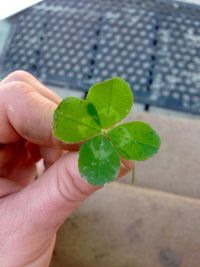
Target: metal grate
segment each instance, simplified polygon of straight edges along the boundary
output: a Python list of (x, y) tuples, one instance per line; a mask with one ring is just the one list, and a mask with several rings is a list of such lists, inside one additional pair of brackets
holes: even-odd
[(155, 37), (154, 29), (156, 20), (154, 12), (148, 12), (144, 10), (138, 10), (132, 7), (128, 13), (125, 11), (119, 11), (115, 13), (108, 13), (102, 18), (99, 36), (98, 47), (96, 55), (93, 76), (94, 81), (99, 81), (110, 77), (111, 76), (120, 76), (127, 80), (131, 85), (136, 97), (142, 102), (148, 102), (149, 92), (149, 85), (151, 65), (152, 58), (155, 52), (153, 44)]
[(157, 18), (157, 47), (155, 55), (155, 65), (153, 70), (153, 78), (151, 88), (151, 98), (152, 104), (157, 103), (161, 106), (166, 106), (173, 109), (187, 110), (191, 112), (200, 112), (200, 19), (191, 18), (186, 16), (175, 17), (168, 13), (164, 21), (161, 16)]
[(196, 5), (191, 5), (175, 1), (153, 0), (144, 1), (132, 0), (47, 0), (17, 15), (12, 28), (12, 32), (3, 61), (2, 67), (5, 73), (17, 69), (23, 69), (31, 72), (46, 83), (67, 86), (87, 91), (88, 87), (93, 83), (114, 76), (120, 76), (126, 79), (131, 85), (137, 102), (183, 111), (200, 114), (200, 8)]
[(31, 9), (18, 16), (16, 23), (13, 25), (12, 32), (12, 37), (9, 43), (5, 57), (3, 62), (3, 66), (5, 70), (25, 69), (29, 71), (36, 75), (38, 74), (37, 70), (38, 66), (38, 58), (40, 53), (41, 47), (41, 40), (44, 35), (44, 31), (43, 26), (46, 21), (46, 13), (43, 9), (39, 13), (36, 9)]

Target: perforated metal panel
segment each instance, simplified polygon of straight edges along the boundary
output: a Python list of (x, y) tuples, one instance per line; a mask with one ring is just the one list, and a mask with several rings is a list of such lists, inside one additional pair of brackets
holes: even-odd
[(63, 81), (79, 85), (81, 87), (82, 84), (87, 82), (91, 75), (91, 65), (94, 55), (93, 47), (96, 43), (95, 33), (98, 28), (98, 16), (91, 14), (90, 16), (86, 16), (86, 12), (80, 19), (80, 13), (75, 9), (68, 13), (54, 12), (50, 12), (48, 23), (46, 26), (46, 33), (45, 38), (50, 41), (44, 43), (41, 49), (41, 53), (42, 55), (38, 63), (40, 74), (43, 78), (55, 80)]
[(41, 53), (40, 54), (44, 33), (44, 29), (43, 25), (47, 22), (46, 13), (43, 9), (38, 12), (38, 11), (34, 9), (30, 9), (17, 17), (16, 24), (13, 24), (12, 33), (12, 37), (9, 43), (4, 59), (3, 65), (4, 69), (9, 71), (19, 69), (24, 69), (32, 72), (33, 74), (38, 75), (38, 58), (40, 57)]
[(5, 73), (17, 69), (26, 69), (47, 83), (87, 90), (92, 83), (114, 76), (123, 76), (131, 85), (137, 102), (194, 113), (200, 113), (200, 7), (170, 0), (148, 0), (144, 1), (132, 0), (47, 0), (21, 13), (15, 19), (10, 40), (8, 44), (2, 66)]
[(153, 70), (153, 78), (151, 88), (151, 97), (152, 103), (157, 103), (161, 106), (166, 106), (173, 109), (187, 110), (191, 112), (200, 112), (200, 19), (198, 18), (187, 16), (184, 14), (176, 17), (169, 14), (165, 16), (165, 20), (163, 20), (161, 16), (157, 18), (157, 47), (155, 55), (155, 66)]
[(148, 12), (144, 10), (138, 10), (132, 7), (128, 13), (125, 11), (119, 11), (114, 14), (112, 13), (107, 13), (102, 19), (99, 37), (98, 48), (96, 55), (93, 79), (97, 81), (108, 78), (111, 76), (120, 76), (127, 80), (130, 83), (135, 94), (140, 100), (145, 102), (148, 98), (149, 92), (148, 86), (150, 77), (151, 61), (154, 54), (154, 49), (153, 42), (155, 38), (154, 30), (155, 20), (154, 12)]

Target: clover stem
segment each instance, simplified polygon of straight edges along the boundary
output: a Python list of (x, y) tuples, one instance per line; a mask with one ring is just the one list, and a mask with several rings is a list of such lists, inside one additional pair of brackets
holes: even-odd
[(108, 130), (104, 129), (102, 129), (101, 132), (105, 135), (107, 135)]
[(109, 136), (107, 134), (108, 131), (103, 129), (101, 131), (104, 136), (105, 136), (107, 140), (110, 140)]
[(135, 181), (135, 166), (132, 171), (131, 181), (131, 185), (134, 185)]

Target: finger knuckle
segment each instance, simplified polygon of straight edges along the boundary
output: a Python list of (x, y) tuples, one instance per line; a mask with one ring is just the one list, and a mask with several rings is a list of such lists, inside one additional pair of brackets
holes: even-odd
[(22, 81), (27, 82), (30, 78), (31, 76), (32, 75), (27, 72), (23, 70), (17, 70), (13, 72), (8, 75), (6, 79), (8, 81)]
[(20, 95), (24, 95), (30, 92), (31, 92), (35, 91), (33, 89), (28, 83), (20, 81), (16, 81), (12, 83), (12, 87), (11, 85), (10, 87), (13, 92), (15, 91), (15, 93)]
[(0, 100), (6, 103), (9, 98), (10, 100), (12, 95), (15, 100), (16, 100), (18, 96), (24, 95), (30, 92), (34, 92), (35, 91), (28, 83), (20, 81), (13, 81), (8, 84), (6, 84), (1, 87), (0, 94)]

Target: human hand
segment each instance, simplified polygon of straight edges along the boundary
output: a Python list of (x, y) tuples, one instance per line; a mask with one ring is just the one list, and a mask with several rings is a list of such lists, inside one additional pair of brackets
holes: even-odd
[[(56, 232), (69, 215), (91, 194), (100, 188), (89, 184), (80, 177), (77, 164), (78, 152), (66, 152), (66, 150), (77, 150), (75, 146), (68, 146), (57, 141), (53, 138), (51, 129), (53, 113), (61, 99), (51, 91), (44, 86), (31, 75), (23, 71), (16, 71), (4, 79), (0, 84), (0, 201), (0, 259), (1, 267), (20, 267), (24, 266), (33, 267), (44, 267), (49, 265), (56, 238)], [(123, 161), (120, 176), (122, 176), (132, 169), (133, 165), (130, 161)], [(43, 159), (45, 170), (36, 180), (37, 171), (36, 162)]]

